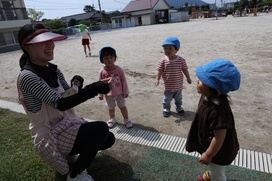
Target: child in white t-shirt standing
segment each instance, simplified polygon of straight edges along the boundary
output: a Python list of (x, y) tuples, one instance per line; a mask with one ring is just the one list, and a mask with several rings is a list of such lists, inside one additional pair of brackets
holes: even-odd
[(125, 102), (125, 98), (127, 98), (129, 94), (128, 84), (127, 83), (126, 79), (125, 74), (122, 68), (117, 65), (115, 65), (116, 59), (117, 57), (115, 49), (110, 46), (104, 46), (99, 52), (99, 58), (101, 63), (105, 64), (105, 66), (100, 69), (99, 74), (99, 80), (103, 80), (111, 77), (113, 79), (111, 83), (111, 91), (106, 94), (99, 94), (99, 100), (103, 100), (104, 95), (109, 109), (109, 119), (107, 123), (109, 128), (111, 128), (118, 122), (115, 118), (115, 111), (116, 103), (119, 108), (124, 119), (124, 122), (127, 128), (131, 128), (133, 126), (131, 120), (129, 119), (128, 112)]

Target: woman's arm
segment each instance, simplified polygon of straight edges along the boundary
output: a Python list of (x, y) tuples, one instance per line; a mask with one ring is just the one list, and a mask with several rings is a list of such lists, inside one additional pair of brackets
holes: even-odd
[(19, 79), (19, 86), (25, 96), (26, 94), (25, 101), (31, 102), (31, 104), (28, 104), (34, 107), (38, 106), (40, 101), (44, 102), (52, 107), (53, 107), (60, 110), (60, 111), (64, 111), (78, 105), (79, 104), (91, 98), (96, 96), (99, 93), (105, 93), (109, 92), (110, 88), (108, 83), (106, 83), (99, 81), (92, 84), (86, 86), (77, 93), (69, 97), (63, 98), (54, 90), (47, 85), (43, 80), (34, 73), (30, 71), (23, 71), (20, 76)]
[(96, 96), (100, 93), (105, 94), (109, 92), (110, 91), (110, 87), (109, 83), (101, 82), (103, 81), (99, 81), (88, 85), (81, 89), (80, 89), (78, 93), (71, 96), (65, 98), (61, 98), (61, 99), (57, 101), (57, 107), (60, 111), (64, 111), (71, 108), (76, 106), (85, 101)]
[(63, 73), (58, 69), (57, 68), (57, 72), (59, 80), (62, 85), (64, 89), (64, 90), (68, 90), (70, 87), (70, 86), (65, 79)]

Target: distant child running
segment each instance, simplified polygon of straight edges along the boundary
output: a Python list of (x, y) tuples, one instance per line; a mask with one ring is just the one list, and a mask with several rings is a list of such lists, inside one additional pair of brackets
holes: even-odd
[(229, 99), (228, 92), (238, 90), (240, 83), (240, 74), (238, 70), (230, 61), (223, 59), (216, 59), (211, 61), (207, 64), (196, 68), (196, 74), (199, 80), (197, 80), (197, 90), (201, 95), (197, 110), (189, 132), (186, 144), (186, 151), (191, 152), (196, 151), (201, 154), (199, 161), (202, 164), (208, 165), (208, 169), (205, 173), (198, 176), (198, 181), (226, 181), (225, 170), (227, 165), (230, 165), (238, 153), (239, 147), (233, 114), (229, 104)]
[(157, 68), (157, 73), (155, 85), (159, 85), (159, 82), (162, 76), (164, 82), (164, 86), (163, 111), (163, 115), (164, 117), (168, 117), (170, 116), (171, 104), (172, 99), (175, 99), (176, 111), (179, 113), (183, 115), (184, 111), (182, 107), (182, 100), (183, 78), (183, 74), (185, 75), (188, 83), (191, 84), (192, 82), (189, 73), (187, 65), (185, 59), (175, 54), (179, 51), (180, 46), (180, 42), (176, 37), (172, 37), (170, 36), (162, 44), (165, 56), (159, 61)]
[[(115, 64), (117, 56), (116, 51), (115, 49), (109, 46), (104, 46), (99, 52), (99, 56), (101, 64), (102, 63), (106, 65), (104, 67), (100, 69), (99, 74), (99, 79), (102, 80), (112, 77), (111, 90), (106, 95), (105, 93), (105, 97), (109, 110), (109, 119), (107, 123), (109, 128), (111, 128), (118, 122), (115, 118), (115, 111), (116, 103), (119, 108), (124, 119), (124, 122), (127, 128), (131, 128), (133, 126), (131, 120), (129, 119), (128, 112), (125, 102), (125, 98), (127, 98), (129, 94), (128, 84), (127, 83), (126, 79), (125, 74), (122, 68), (116, 65)], [(103, 98), (104, 94), (99, 94), (99, 99), (103, 101)]]
[[(82, 43), (84, 50), (84, 52), (86, 56), (87, 58), (89, 54), (90, 57), (91, 56), (90, 41), (92, 40), (90, 34), (87, 29), (87, 26), (82, 24), (80, 24), (79, 27), (79, 31), (81, 35), (82, 39)], [(87, 52), (87, 47), (89, 52), (88, 54)]]

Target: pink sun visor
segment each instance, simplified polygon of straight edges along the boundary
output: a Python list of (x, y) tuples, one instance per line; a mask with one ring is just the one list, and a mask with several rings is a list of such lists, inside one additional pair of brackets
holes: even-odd
[(40, 29), (36, 31), (31, 34), (22, 41), (22, 46), (24, 46), (26, 44), (32, 44), (44, 42), (49, 40), (58, 41), (62, 40), (67, 39), (67, 36), (65, 35), (58, 34), (50, 32), (48, 29)]

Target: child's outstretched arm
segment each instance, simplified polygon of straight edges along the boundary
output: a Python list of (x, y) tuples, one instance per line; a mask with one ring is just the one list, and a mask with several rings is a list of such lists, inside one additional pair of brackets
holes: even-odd
[(199, 160), (200, 163), (208, 165), (211, 161), (212, 159), (217, 153), (221, 148), (225, 139), (226, 135), (226, 129), (221, 129), (217, 130), (213, 130), (214, 136), (212, 139), (210, 144), (207, 150), (203, 153), (202, 154)]
[(190, 85), (192, 82), (192, 81), (190, 77), (190, 75), (188, 69), (184, 69), (182, 70), (187, 79), (187, 81)]
[(159, 84), (160, 78), (161, 80), (162, 72), (160, 71), (158, 71), (156, 76), (156, 80), (155, 85), (158, 86)]

